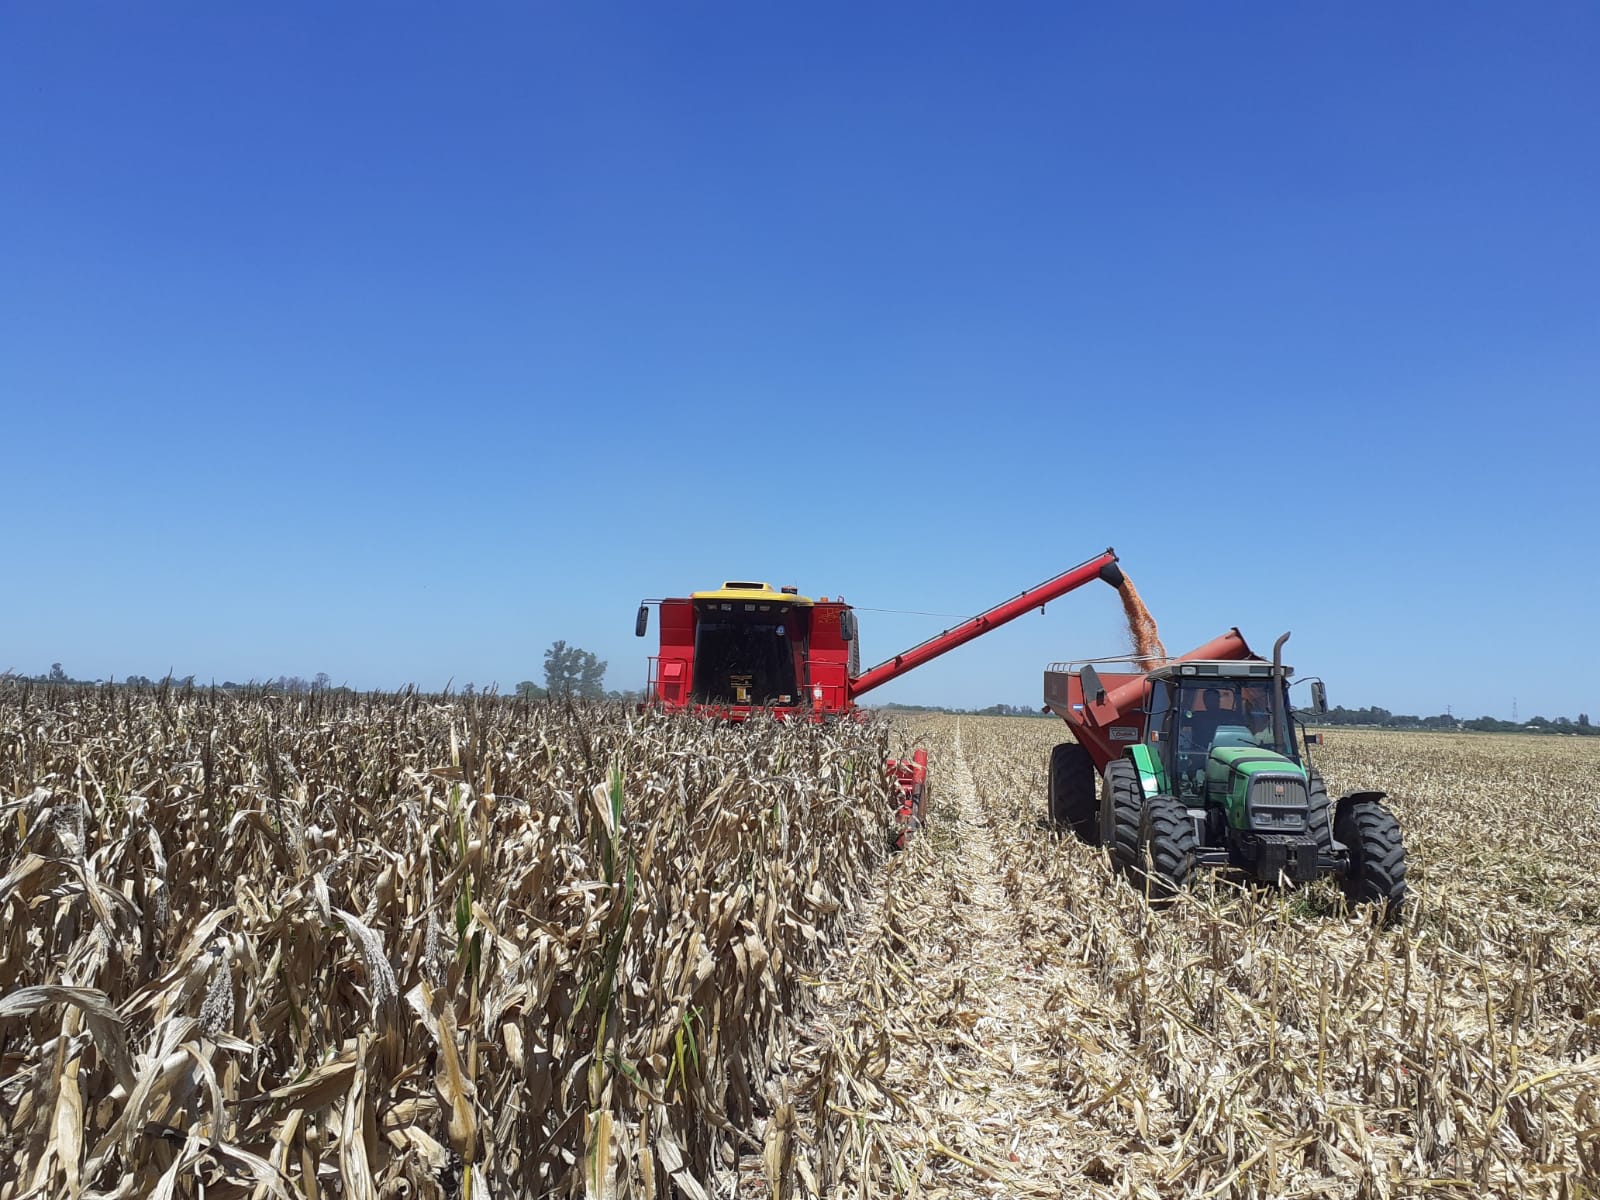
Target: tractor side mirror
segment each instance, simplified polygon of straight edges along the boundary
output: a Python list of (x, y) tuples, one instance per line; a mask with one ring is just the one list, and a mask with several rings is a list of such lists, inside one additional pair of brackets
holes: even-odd
[(1313, 712), (1319, 715), (1325, 715), (1328, 711), (1325, 684), (1320, 680), (1315, 680), (1311, 682), (1312, 704)]
[(645, 636), (648, 626), (648, 606), (642, 603), (639, 607), (636, 618), (635, 637), (641, 637)]
[(855, 640), (857, 632), (853, 612), (847, 609), (840, 609), (840, 638), (847, 643)]
[(1319, 732), (1315, 733), (1304, 733), (1304, 739), (1307, 745), (1320, 745), (1324, 744), (1324, 738), (1322, 733)]

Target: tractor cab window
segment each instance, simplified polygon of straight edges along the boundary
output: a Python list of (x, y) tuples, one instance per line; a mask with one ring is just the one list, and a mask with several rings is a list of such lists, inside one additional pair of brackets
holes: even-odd
[(1181, 686), (1176, 748), (1180, 754), (1205, 756), (1213, 748), (1226, 745), (1259, 747), (1297, 758), (1295, 751), (1273, 728), (1269, 687), (1274, 686), (1269, 680), (1203, 680), (1185, 681)]
[(1172, 738), (1171, 719), (1174, 713), (1172, 702), (1172, 689), (1167, 681), (1158, 679), (1150, 682), (1146, 720), (1146, 743), (1158, 747)]
[(796, 668), (795, 644), (804, 642), (798, 624), (801, 616), (793, 611), (785, 613), (740, 611), (738, 606), (716, 607), (708, 605), (699, 611), (696, 629), (692, 698), (699, 703), (768, 706), (788, 706), (802, 702)]

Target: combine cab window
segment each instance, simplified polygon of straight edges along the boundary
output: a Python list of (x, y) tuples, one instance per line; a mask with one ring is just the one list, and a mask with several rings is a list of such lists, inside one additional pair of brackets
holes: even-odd
[(699, 703), (740, 705), (787, 706), (801, 703), (794, 646), (799, 637), (795, 622), (797, 614), (746, 613), (704, 610), (697, 621), (692, 696)]

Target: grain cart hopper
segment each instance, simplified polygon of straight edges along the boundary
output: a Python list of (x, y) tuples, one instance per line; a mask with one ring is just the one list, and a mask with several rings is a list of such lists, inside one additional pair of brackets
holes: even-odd
[[(1045, 706), (1067, 723), (1077, 741), (1057, 745), (1051, 755), (1048, 788), (1050, 815), (1088, 843), (1107, 846), (1115, 866), (1156, 895), (1168, 895), (1184, 885), (1196, 867), (1227, 867), (1266, 882), (1306, 883), (1324, 874), (1336, 874), (1350, 904), (1376, 904), (1392, 919), (1399, 915), (1406, 891), (1406, 853), (1398, 824), (1377, 791), (1352, 792), (1332, 803), (1310, 760), (1310, 747), (1321, 739), (1297, 729), (1287, 690), (1292, 670), (1281, 663), (1283, 634), (1268, 661), (1253, 653), (1236, 628), (1156, 670), (1138, 674), (1099, 671), (1091, 664), (1053, 663), (1044, 676)], [(1323, 685), (1312, 682), (1313, 708), (1327, 711)]]
[[(659, 605), (659, 652), (649, 658), (646, 696), (660, 707), (740, 722), (762, 713), (780, 719), (822, 720), (850, 714), (860, 696), (971, 640), (1096, 579), (1120, 588), (1124, 580), (1112, 549), (862, 672), (859, 666), (859, 627), (852, 607), (840, 597), (807, 598), (792, 587), (774, 588), (762, 581), (730, 581), (715, 589), (677, 598), (645, 600), (638, 609), (635, 633), (642, 638), (648, 629), (650, 604)], [(920, 823), (927, 778), (926, 750), (917, 750), (910, 759), (890, 762), (891, 774), (901, 796), (900, 823), (902, 831)]]

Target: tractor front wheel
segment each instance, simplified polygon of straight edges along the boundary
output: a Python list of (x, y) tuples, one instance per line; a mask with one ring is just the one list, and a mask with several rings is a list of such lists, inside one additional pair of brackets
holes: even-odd
[(1142, 861), (1141, 835), (1144, 813), (1144, 799), (1137, 769), (1129, 759), (1116, 759), (1107, 764), (1103, 778), (1099, 816), (1100, 843), (1109, 849), (1113, 866), (1119, 871), (1136, 877)]
[(1341, 886), (1350, 905), (1378, 905), (1381, 919), (1387, 925), (1399, 920), (1406, 893), (1407, 857), (1398, 822), (1391, 812), (1376, 800), (1358, 799), (1339, 803), (1334, 829), (1335, 835), (1348, 849), (1350, 864)]
[(1052, 748), (1049, 767), (1048, 786), (1049, 816), (1054, 823), (1070, 827), (1080, 840), (1090, 845), (1100, 845), (1100, 825), (1093, 764), (1086, 749), (1075, 743), (1061, 743)]
[(1186, 808), (1175, 797), (1158, 795), (1146, 798), (1141, 833), (1147, 857), (1145, 879), (1150, 897), (1164, 899), (1169, 898), (1185, 887), (1194, 864), (1196, 841), (1193, 823)]
[(1313, 771), (1309, 777), (1308, 800), (1308, 828), (1316, 842), (1319, 855), (1330, 858), (1333, 853), (1333, 812), (1325, 784), (1320, 775)]

